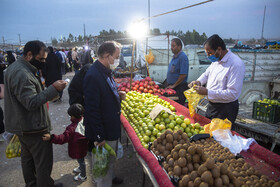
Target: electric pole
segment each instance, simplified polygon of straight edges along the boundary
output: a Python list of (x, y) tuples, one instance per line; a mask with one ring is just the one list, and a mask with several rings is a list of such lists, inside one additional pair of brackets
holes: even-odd
[(264, 36), (263, 38), (264, 28), (265, 17), (266, 9), (266, 5), (264, 8), (264, 12), (263, 21), (262, 28), (261, 41), (263, 45), (264, 43)]
[(2, 37), (3, 43), (3, 47), (5, 47), (5, 40), (3, 35)]
[(19, 44), (21, 48), (21, 39), (20, 34), (18, 34), (19, 38)]

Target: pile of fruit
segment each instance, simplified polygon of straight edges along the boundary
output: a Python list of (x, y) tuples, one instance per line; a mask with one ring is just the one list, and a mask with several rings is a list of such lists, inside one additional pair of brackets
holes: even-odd
[(271, 105), (276, 105), (280, 106), (280, 102), (278, 100), (268, 99), (266, 98), (262, 100), (258, 100), (259, 103), (265, 103)]
[[(221, 146), (212, 138), (205, 139), (194, 142), (189, 142), (186, 133), (180, 130), (176, 132), (166, 130), (160, 137), (156, 139), (150, 149), (157, 155), (163, 156), (165, 160), (163, 163), (163, 167), (170, 177), (175, 177), (179, 178), (179, 187), (190, 186), (198, 187), (205, 186), (212, 186), (216, 187), (229, 186), (233, 186), (237, 187), (242, 186), (271, 186), (275, 187), (280, 185), (280, 183), (269, 179), (267, 176), (261, 174), (251, 166), (245, 162), (243, 158), (235, 159), (235, 157), (228, 149)], [(218, 155), (221, 154), (221, 157)]]
[[(182, 130), (182, 132), (186, 132), (188, 138), (196, 134), (201, 134), (205, 133), (203, 127), (201, 127), (199, 123), (191, 124), (189, 118), (184, 118), (183, 114), (179, 116), (175, 114), (175, 107), (168, 102), (159, 98), (158, 96), (148, 93), (139, 93), (135, 91), (127, 92), (126, 99), (121, 102), (122, 109), (122, 113), (130, 123), (130, 124), (134, 129), (143, 146), (147, 148), (149, 142), (152, 142), (158, 137), (167, 129), (171, 131), (175, 131)], [(171, 110), (174, 113), (172, 114), (162, 111), (155, 119), (151, 119), (149, 114), (152, 110), (157, 104), (159, 104)]]
[[(150, 77), (146, 77), (146, 78), (139, 81), (140, 80), (132, 80), (131, 90), (134, 91), (136, 91), (140, 93), (149, 93), (157, 95), (164, 95), (171, 96), (176, 94), (176, 91), (170, 88), (166, 89), (161, 89)], [(120, 84), (118, 88), (119, 91), (125, 91), (127, 94), (130, 90), (130, 80), (129, 78), (125, 78), (125, 81), (123, 81), (119, 79), (117, 79), (117, 82), (120, 83)]]

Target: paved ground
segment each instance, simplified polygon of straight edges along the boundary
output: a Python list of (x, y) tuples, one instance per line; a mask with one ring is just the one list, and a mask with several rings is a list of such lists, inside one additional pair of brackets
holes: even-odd
[[(71, 159), (68, 155), (67, 148), (67, 144), (61, 145), (57, 145), (53, 144), (54, 155), (54, 159), (52, 175), (53, 179), (57, 182), (61, 182), (67, 187), (72, 187), (76, 186), (83, 187), (89, 187), (93, 186), (92, 181), (90, 174), (89, 161), (90, 157), (88, 156), (86, 159), (87, 172), (88, 180), (82, 183), (73, 181), (74, 174), (72, 172), (73, 169), (79, 165), (75, 160)], [(135, 187), (142, 186), (142, 180), (143, 176), (142, 167), (135, 154), (132, 146), (130, 143), (126, 148), (126, 138), (123, 132), (122, 139), (122, 143), (124, 146), (124, 157), (117, 162), (115, 169), (115, 174), (120, 177), (124, 179), (124, 184), (115, 186), (125, 187), (129, 187), (131, 186)], [(20, 158), (7, 159), (5, 156), (5, 151), (7, 144), (6, 142), (0, 142), (0, 187), (24, 187), (25, 185), (21, 169)], [(70, 119), (67, 113), (68, 103), (68, 95), (67, 90), (64, 90), (62, 102), (50, 103), (50, 107), (49, 112), (53, 127), (52, 133), (58, 134), (63, 133), (66, 126), (70, 124)], [(153, 186), (148, 177), (146, 177), (145, 186), (149, 187)], [(74, 74), (69, 73), (63, 78), (72, 78)], [(3, 99), (0, 102), (1, 107), (3, 108)]]

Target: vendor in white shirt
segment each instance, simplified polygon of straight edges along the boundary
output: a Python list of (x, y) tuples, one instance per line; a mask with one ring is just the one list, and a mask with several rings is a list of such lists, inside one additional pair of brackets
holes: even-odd
[[(212, 62), (210, 66), (206, 70), (196, 81), (193, 81), (188, 85), (190, 88), (194, 86), (194, 88), (198, 93), (202, 95), (206, 95), (209, 102), (208, 107), (206, 111), (206, 117), (211, 119), (214, 118), (218, 118), (223, 119), (228, 118), (233, 124), (236, 119), (238, 113), (239, 107), (238, 99), (241, 93), (242, 89), (245, 72), (245, 66), (242, 60), (238, 56), (234, 54), (229, 50), (227, 50), (224, 41), (216, 34), (208, 38), (204, 44), (205, 51), (208, 57)], [(202, 86), (206, 84), (206, 88)]]

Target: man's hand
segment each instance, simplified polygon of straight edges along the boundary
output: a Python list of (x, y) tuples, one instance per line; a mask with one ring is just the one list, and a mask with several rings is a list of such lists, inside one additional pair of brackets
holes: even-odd
[(126, 92), (122, 91), (119, 91), (119, 95), (121, 100), (125, 100), (126, 98)]
[(169, 89), (168, 88), (174, 89), (175, 88), (174, 85), (170, 85), (165, 88)]
[(193, 81), (187, 86), (190, 88), (191, 88), (195, 85), (201, 86), (201, 85), (200, 81)]
[(51, 137), (52, 136), (48, 133), (46, 134), (44, 134), (42, 138), (43, 140), (44, 141), (49, 141)]
[(197, 92), (198, 94), (203, 95), (208, 95), (208, 90), (204, 87), (195, 85), (194, 88)]
[(53, 85), (56, 89), (56, 90), (60, 92), (60, 91), (64, 91), (62, 90), (66, 87), (67, 83), (66, 81), (62, 80), (58, 80), (54, 82)]
[(102, 147), (105, 145), (106, 141), (105, 140), (101, 142), (99, 142), (95, 141), (94, 144), (95, 146)]

